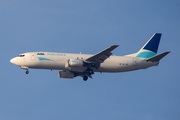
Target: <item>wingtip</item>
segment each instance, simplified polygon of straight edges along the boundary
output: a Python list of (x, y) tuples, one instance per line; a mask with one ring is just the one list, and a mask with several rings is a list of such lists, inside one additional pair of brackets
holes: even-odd
[(111, 46), (117, 47), (120, 45), (113, 45)]

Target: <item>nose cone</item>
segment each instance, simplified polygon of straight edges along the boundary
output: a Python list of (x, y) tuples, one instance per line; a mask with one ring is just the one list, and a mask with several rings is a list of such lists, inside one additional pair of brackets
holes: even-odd
[(17, 65), (16, 62), (16, 58), (12, 58), (10, 61), (11, 63)]

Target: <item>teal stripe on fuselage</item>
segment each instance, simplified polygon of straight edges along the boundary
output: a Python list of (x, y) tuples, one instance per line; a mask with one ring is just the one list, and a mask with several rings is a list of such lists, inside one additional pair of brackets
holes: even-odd
[(38, 56), (39, 61), (49, 61), (56, 62), (52, 60), (47, 58), (39, 57)]
[(148, 58), (152, 57), (156, 55), (156, 53), (152, 52), (141, 52), (135, 57), (144, 58)]
[(78, 61), (71, 60), (71, 62), (76, 62)]

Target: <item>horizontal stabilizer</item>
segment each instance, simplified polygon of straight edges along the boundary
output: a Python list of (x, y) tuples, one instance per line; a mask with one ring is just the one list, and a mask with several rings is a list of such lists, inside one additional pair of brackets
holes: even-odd
[(170, 51), (166, 51), (168, 52), (164, 52), (155, 56), (145, 60), (148, 60), (146, 61), (156, 62), (160, 61), (163, 57), (170, 53)]

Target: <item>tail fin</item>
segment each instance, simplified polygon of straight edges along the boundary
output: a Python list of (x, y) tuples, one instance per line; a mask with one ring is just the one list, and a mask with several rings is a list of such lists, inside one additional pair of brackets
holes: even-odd
[(144, 58), (149, 58), (155, 56), (157, 53), (160, 41), (161, 35), (161, 33), (155, 33), (147, 42), (137, 53), (137, 56), (135, 57)]
[(160, 61), (160, 60), (168, 54), (171, 52), (169, 51), (156, 55), (158, 50), (159, 45), (161, 37), (161, 33), (155, 33), (147, 42), (138, 52), (133, 54), (127, 55), (125, 56), (135, 57), (142, 58), (146, 58), (147, 61), (156, 62)]

